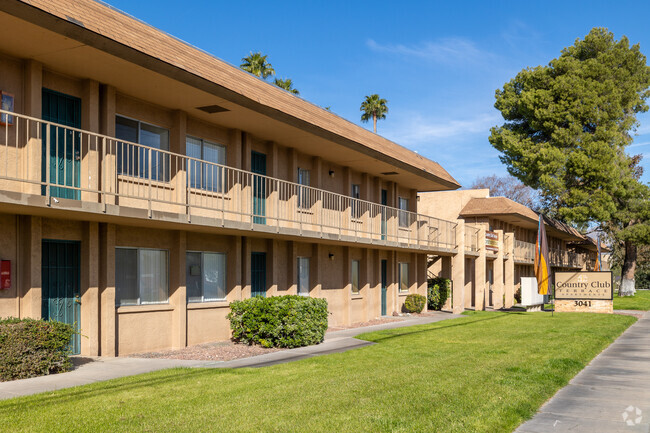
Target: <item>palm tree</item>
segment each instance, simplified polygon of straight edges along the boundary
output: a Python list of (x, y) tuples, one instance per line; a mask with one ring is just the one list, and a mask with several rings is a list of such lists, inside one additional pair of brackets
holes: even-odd
[(283, 79), (275, 78), (274, 80), (274, 84), (279, 87), (287, 91), (296, 95), (299, 95), (299, 91), (297, 89), (293, 88), (293, 83), (291, 79), (287, 78), (288, 79)]
[(388, 101), (382, 98), (380, 98), (378, 94), (373, 94), (366, 97), (365, 101), (361, 105), (360, 109), (363, 113), (360, 119), (364, 122), (368, 122), (372, 117), (373, 123), (373, 129), (376, 134), (377, 130), (377, 119), (386, 119), (386, 114), (388, 111), (387, 105), (386, 105)]
[(276, 74), (271, 64), (267, 62), (267, 55), (262, 55), (261, 52), (255, 52), (257, 53), (250, 52), (249, 56), (242, 58), (242, 63), (240, 66), (240, 68), (258, 77), (261, 77), (265, 79), (271, 76)]

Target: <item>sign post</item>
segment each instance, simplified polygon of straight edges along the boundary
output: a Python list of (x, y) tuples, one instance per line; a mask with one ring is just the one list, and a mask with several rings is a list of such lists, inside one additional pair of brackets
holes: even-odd
[(555, 311), (562, 312), (588, 312), (613, 314), (613, 283), (612, 272), (608, 271), (604, 272), (597, 272), (582, 271), (578, 272), (555, 272)]

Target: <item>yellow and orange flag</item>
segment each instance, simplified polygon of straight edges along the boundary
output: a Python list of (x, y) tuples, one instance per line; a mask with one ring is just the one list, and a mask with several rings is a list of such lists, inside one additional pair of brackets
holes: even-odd
[(548, 247), (544, 221), (541, 213), (539, 216), (539, 221), (537, 239), (535, 247), (535, 254), (534, 269), (538, 287), (538, 293), (542, 295), (547, 295), (549, 292), (549, 278), (550, 274), (549, 265)]
[(601, 271), (602, 266), (601, 259), (601, 247), (600, 234), (597, 239), (597, 246), (598, 256), (594, 267), (594, 271), (596, 272)]

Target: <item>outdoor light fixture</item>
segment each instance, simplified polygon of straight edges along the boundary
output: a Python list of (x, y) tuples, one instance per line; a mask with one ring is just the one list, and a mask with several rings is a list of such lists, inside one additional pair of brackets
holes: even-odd
[(332, 178), (334, 178), (334, 172), (333, 170), (329, 170), (329, 176)]
[(334, 260), (334, 255), (333, 253), (329, 253), (328, 257), (329, 257), (330, 260)]

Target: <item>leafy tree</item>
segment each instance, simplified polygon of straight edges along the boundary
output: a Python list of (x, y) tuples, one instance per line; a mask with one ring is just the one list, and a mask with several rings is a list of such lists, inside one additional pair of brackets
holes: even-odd
[(476, 178), (471, 187), (473, 189), (480, 189), (484, 188), (489, 189), (491, 196), (503, 196), (530, 208), (537, 209), (539, 200), (538, 192), (530, 187), (525, 185), (517, 179), (511, 176), (501, 176), (493, 175), (489, 176)]
[(361, 104), (360, 111), (362, 111), (361, 120), (364, 122), (368, 122), (371, 118), (373, 121), (373, 131), (377, 133), (377, 119), (386, 119), (386, 114), (388, 111), (387, 104), (387, 100), (380, 98), (378, 94), (373, 94), (366, 97), (365, 101)]
[(260, 51), (255, 53), (251, 52), (247, 57), (242, 58), (242, 62), (240, 68), (258, 77), (261, 77), (265, 79), (271, 76), (275, 75), (275, 71), (270, 63), (267, 62), (268, 55), (262, 55)]
[(293, 88), (293, 83), (291, 79), (287, 78), (288, 79), (283, 79), (275, 78), (274, 80), (274, 84), (279, 87), (296, 95), (299, 95), (299, 91), (297, 89)]
[(490, 143), (502, 153), (501, 160), (508, 168), (509, 173), (527, 185), (540, 191), (543, 207), (550, 215), (573, 224), (598, 223), (626, 248), (620, 294), (633, 294), (637, 244), (650, 244), (650, 223), (648, 217), (648, 186), (639, 182), (638, 163), (624, 151), (632, 141), (632, 134), (638, 125), (636, 113), (648, 111), (646, 100), (650, 95), (650, 70), (638, 44), (630, 46), (626, 36), (617, 41), (607, 29), (595, 28), (583, 40), (577, 39), (574, 45), (562, 50), (561, 55), (547, 65), (524, 69), (497, 91), (495, 107), (501, 111), (505, 121), (503, 126), (491, 128)]

